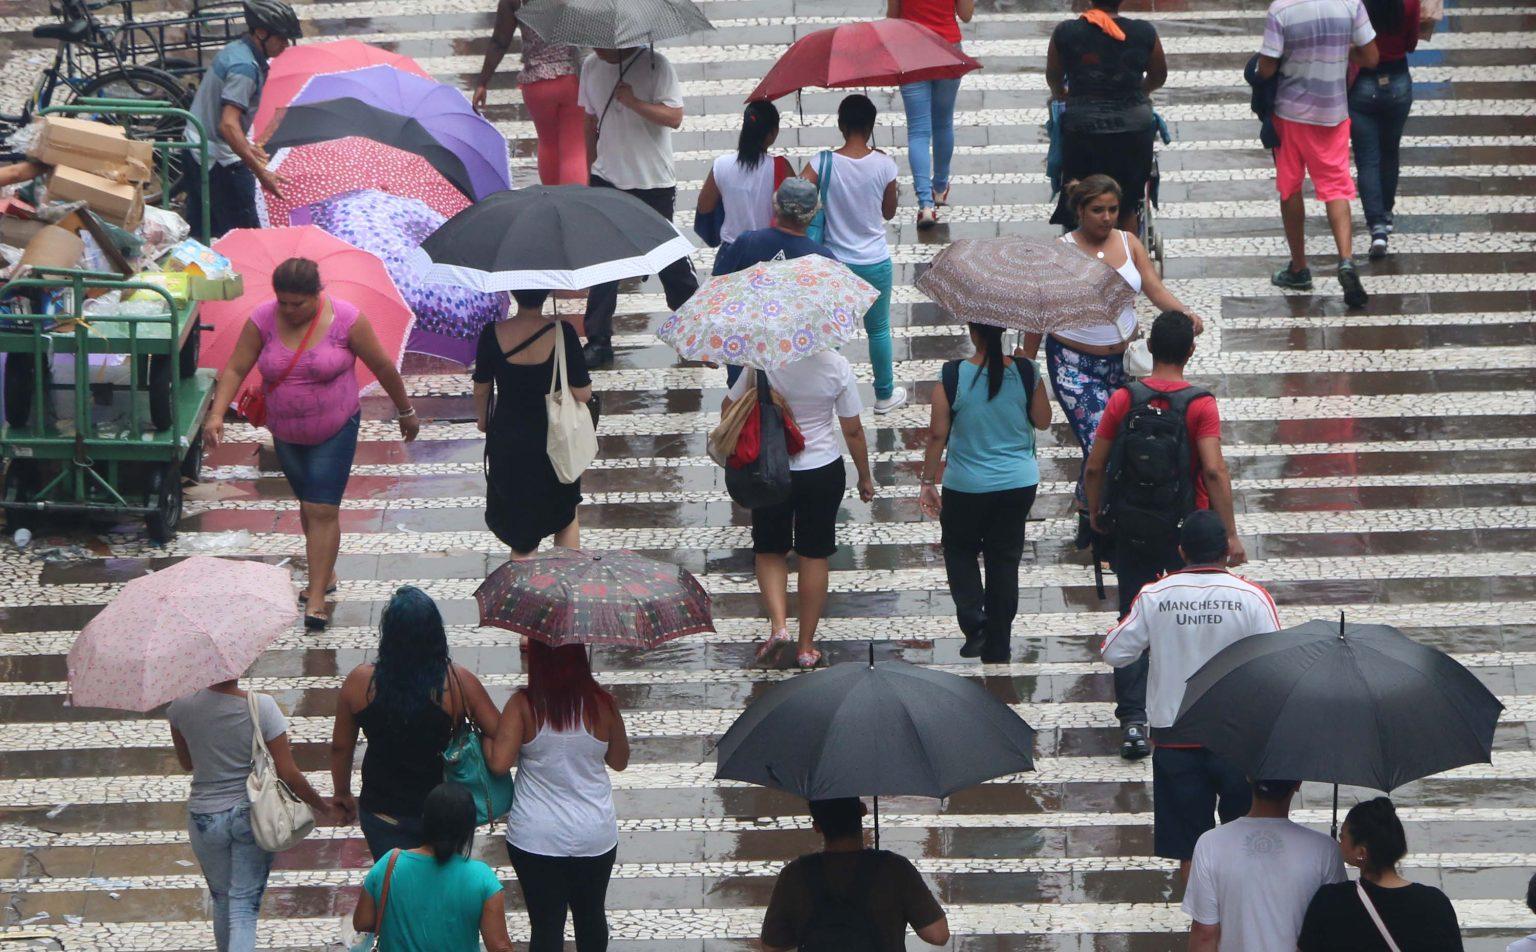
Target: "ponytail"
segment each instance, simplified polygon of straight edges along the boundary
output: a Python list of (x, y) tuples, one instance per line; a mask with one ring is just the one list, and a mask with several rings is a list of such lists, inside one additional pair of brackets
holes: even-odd
[(468, 857), (473, 840), (477, 816), (474, 798), (468, 788), (458, 784), (445, 782), (433, 789), (424, 800), (422, 818), (422, 835), (425, 845), (430, 847), (437, 864), (445, 864), (455, 855)]
[(770, 101), (755, 101), (748, 104), (744, 111), (737, 149), (737, 161), (740, 167), (746, 170), (756, 169), (766, 156), (769, 144), (778, 132), (780, 120), (778, 110)]
[(988, 382), (988, 400), (994, 399), (1003, 385), (1005, 369), (1002, 339), (1003, 328), (986, 324), (973, 322), (968, 325), (971, 333), (977, 344), (985, 349), (985, 364)]

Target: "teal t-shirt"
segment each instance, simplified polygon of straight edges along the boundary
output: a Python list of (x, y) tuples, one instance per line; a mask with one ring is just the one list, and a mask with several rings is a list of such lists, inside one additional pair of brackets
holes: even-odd
[[(434, 857), (402, 850), (392, 875), (382, 932), (381, 952), (476, 952), (480, 951), (479, 924), (484, 902), (504, 889), (491, 868), (483, 862), (456, 856), (440, 866)], [(366, 874), (363, 886), (374, 899), (376, 909), (381, 898), (389, 853)]]
[[(949, 436), (943, 486), (949, 490), (967, 493), (984, 493), (1016, 489), (1039, 484), (1039, 470), (1035, 452), (1035, 432), (1028, 415), (1032, 393), (1026, 391), (1020, 371), (1013, 364), (1006, 367), (1001, 388), (994, 398), (988, 399), (986, 368), (962, 360), (959, 370), (953, 420)], [(1030, 380), (1039, 380), (1038, 372), (1030, 361)]]

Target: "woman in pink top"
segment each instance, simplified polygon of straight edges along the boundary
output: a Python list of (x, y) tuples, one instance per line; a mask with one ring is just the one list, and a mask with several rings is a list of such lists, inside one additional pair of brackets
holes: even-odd
[(535, 127), (538, 143), (537, 160), (542, 185), (588, 184), (588, 162), (584, 112), (578, 103), (578, 78), (580, 61), (577, 49), (567, 44), (546, 41), (516, 17), (523, 0), (499, 0), (493, 31), (471, 101), (477, 112), (485, 111), (489, 83), (512, 41), (515, 30), (522, 28), (522, 64), (518, 79), (527, 112)]
[[(271, 276), (275, 300), (255, 307), (217, 384), (211, 406), (228, 407), (253, 366), (260, 367), (267, 407), (267, 422), (283, 472), (299, 501), (310, 576), (301, 604), (307, 604), (305, 627), (322, 631), (330, 621), (324, 598), (336, 590), (334, 570), (340, 542), (339, 507), (354, 455), (360, 423), (360, 406), (355, 368), (358, 358), (372, 371), (397, 408), (400, 432), (407, 443), (416, 437), (420, 426), (402, 379), (366, 317), (351, 303), (323, 295), (317, 263), (296, 257), (281, 263)], [(215, 448), (223, 439), (223, 413), (211, 413), (204, 429), (204, 442)]]

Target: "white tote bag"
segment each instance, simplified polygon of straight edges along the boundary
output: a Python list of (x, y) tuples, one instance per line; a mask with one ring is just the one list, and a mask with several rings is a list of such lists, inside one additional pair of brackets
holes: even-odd
[(548, 422), (547, 453), (558, 479), (565, 484), (574, 483), (597, 456), (598, 445), (591, 413), (587, 406), (575, 399), (570, 392), (566, 365), (563, 327), (557, 327), (555, 332), (554, 361), (550, 390), (546, 397), (546, 409)]
[(250, 822), (256, 844), (268, 852), (284, 851), (302, 841), (315, 826), (315, 818), (311, 809), (278, 777), (275, 765), (262, 734), (258, 709), (259, 693), (247, 690), (248, 707), (252, 726), (252, 769), (247, 780), (247, 792), (251, 804)]

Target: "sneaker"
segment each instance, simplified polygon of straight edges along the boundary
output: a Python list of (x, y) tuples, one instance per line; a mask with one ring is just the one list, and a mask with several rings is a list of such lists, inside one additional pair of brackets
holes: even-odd
[(1343, 291), (1344, 301), (1349, 308), (1356, 309), (1366, 307), (1369, 297), (1362, 284), (1354, 263), (1346, 261), (1340, 264), (1338, 270), (1338, 280)]
[(904, 405), (907, 400), (907, 390), (903, 387), (896, 387), (888, 398), (877, 399), (874, 405), (874, 411), (878, 414), (886, 414)]
[(932, 207), (920, 207), (917, 213), (916, 226), (919, 230), (930, 230), (938, 224), (938, 219), (936, 210)]
[(1369, 251), (1369, 258), (1372, 260), (1380, 260), (1386, 257), (1388, 250), (1388, 235), (1384, 232), (1373, 234)]
[(1288, 264), (1272, 276), (1272, 284), (1283, 289), (1303, 291), (1309, 291), (1313, 289), (1313, 283), (1310, 268), (1304, 268), (1299, 271), (1293, 271)]
[(1152, 753), (1148, 737), (1147, 725), (1143, 723), (1130, 723), (1125, 726), (1120, 753), (1121, 757), (1126, 760), (1138, 760), (1146, 757)]
[(976, 658), (982, 655), (986, 642), (985, 630), (979, 630), (968, 635), (959, 653), (962, 658)]
[(594, 340), (588, 342), (583, 348), (583, 357), (588, 368), (595, 368), (604, 366), (612, 362), (614, 358), (614, 352), (610, 344)]

